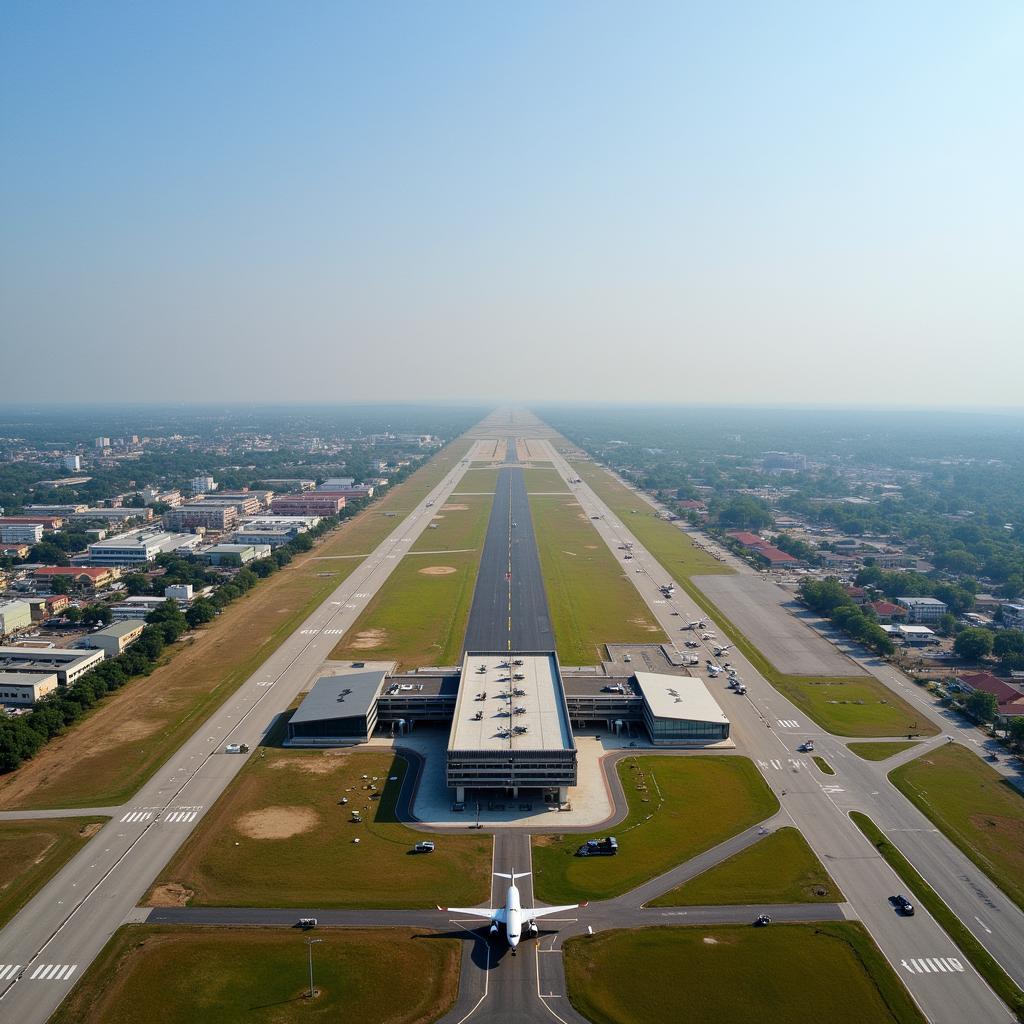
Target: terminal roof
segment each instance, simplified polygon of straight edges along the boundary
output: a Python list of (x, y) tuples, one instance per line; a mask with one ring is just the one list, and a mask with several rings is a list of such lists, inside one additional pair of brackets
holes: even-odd
[(504, 654), (467, 652), (463, 665), (461, 681), (448, 750), (487, 750), (516, 749), (529, 750), (574, 749), (557, 660), (554, 653), (532, 654), (510, 652)]
[(321, 677), (289, 720), (291, 724), (351, 717), (368, 714), (376, 699), (386, 675), (384, 671), (369, 671), (336, 676)]
[(642, 672), (637, 672), (634, 677), (652, 714), (660, 718), (717, 723), (728, 723), (728, 718), (702, 680), (690, 677)]

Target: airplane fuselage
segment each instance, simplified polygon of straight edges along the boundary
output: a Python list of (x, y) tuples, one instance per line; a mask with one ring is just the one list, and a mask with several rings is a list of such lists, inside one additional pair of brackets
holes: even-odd
[(506, 937), (509, 945), (514, 951), (519, 944), (522, 934), (522, 911), (519, 890), (515, 884), (511, 884), (507, 890), (506, 899)]

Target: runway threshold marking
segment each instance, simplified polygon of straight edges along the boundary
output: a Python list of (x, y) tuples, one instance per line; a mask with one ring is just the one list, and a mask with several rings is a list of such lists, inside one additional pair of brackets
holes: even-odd
[(923, 957), (901, 959), (900, 964), (908, 973), (915, 974), (942, 973), (965, 973), (965, 968), (959, 959), (951, 957)]
[(77, 969), (78, 964), (40, 964), (34, 970), (29, 980), (48, 981), (68, 981)]

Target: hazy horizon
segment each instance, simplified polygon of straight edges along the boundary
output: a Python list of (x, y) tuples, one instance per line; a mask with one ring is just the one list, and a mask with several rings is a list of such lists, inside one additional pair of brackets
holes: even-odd
[[(1019, 411), (1024, 404), (1023, 208), (1019, 200), (1024, 144), (1016, 107), (1024, 84), (1024, 7), (1002, 2), (695, 7), (665, 3), (10, 5), (0, 13), (0, 353), (10, 402), (17, 367), (36, 369), (46, 360), (45, 392), (31, 402), (121, 405), (346, 403), (585, 404)], [(19, 384), (18, 402), (43, 389), (38, 374)]]

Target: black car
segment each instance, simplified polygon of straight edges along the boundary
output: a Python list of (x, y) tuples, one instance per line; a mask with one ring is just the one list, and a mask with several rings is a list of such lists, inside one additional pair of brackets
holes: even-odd
[(889, 898), (889, 901), (900, 914), (904, 916), (913, 916), (915, 912), (914, 906), (902, 895), (894, 895)]
[(577, 850), (576, 855), (584, 857), (591, 856), (612, 856), (618, 853), (618, 845), (615, 837), (608, 837), (599, 840), (593, 839), (586, 842)]

